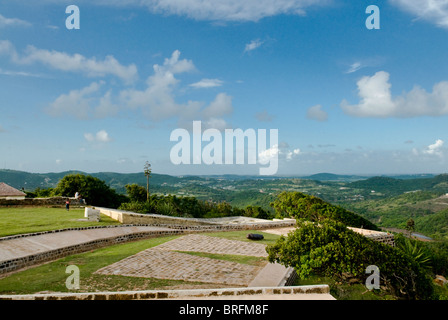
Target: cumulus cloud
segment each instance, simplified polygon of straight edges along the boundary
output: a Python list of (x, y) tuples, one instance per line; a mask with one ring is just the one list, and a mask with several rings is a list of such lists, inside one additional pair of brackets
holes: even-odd
[(259, 39), (255, 39), (257, 40), (253, 40), (249, 43), (245, 45), (244, 53), (246, 53), (254, 50), (260, 47), (264, 42)]
[(154, 73), (148, 77), (143, 88), (127, 87), (113, 94), (112, 89), (105, 92), (101, 88), (107, 82), (103, 81), (95, 82), (81, 89), (72, 90), (68, 93), (61, 95), (44, 110), (49, 114), (56, 117), (68, 115), (81, 119), (100, 118), (115, 116), (120, 112), (139, 111), (144, 118), (155, 122), (178, 118), (178, 125), (184, 127), (190, 127), (193, 120), (202, 120), (205, 128), (214, 127), (221, 130), (228, 126), (224, 118), (233, 113), (232, 97), (224, 93), (218, 93), (210, 103), (192, 100), (181, 103), (177, 101), (178, 85), (180, 81), (177, 75), (196, 70), (192, 60), (180, 59), (180, 53), (177, 49), (170, 57), (165, 59), (162, 65), (153, 65)]
[(314, 6), (324, 5), (331, 2), (331, 0), (247, 0), (243, 1), (237, 0), (227, 0), (223, 1), (207, 0), (192, 0), (188, 1), (180, 0), (143, 0), (140, 3), (148, 6), (153, 12), (166, 14), (186, 16), (190, 18), (198, 20), (217, 21), (257, 21), (263, 18), (282, 14), (305, 15), (305, 9)]
[(197, 88), (205, 88), (218, 87), (223, 85), (223, 81), (218, 79), (203, 79), (198, 82), (189, 85), (192, 87)]
[(369, 117), (386, 118), (391, 117), (406, 118), (422, 116), (439, 116), (448, 114), (448, 81), (443, 81), (433, 85), (432, 92), (428, 92), (419, 86), (415, 86), (412, 90), (394, 98), (391, 92), (391, 85), (389, 81), (390, 75), (384, 71), (380, 71), (372, 76), (364, 76), (357, 82), (358, 94), (361, 100), (358, 104), (350, 105), (345, 99), (341, 103), (341, 107), (346, 114), (358, 117)]
[(313, 120), (320, 121), (322, 122), (327, 120), (328, 118), (328, 113), (323, 110), (321, 105), (317, 105), (310, 107), (307, 111), (307, 118)]
[(436, 155), (441, 156), (442, 154), (442, 148), (444, 144), (444, 141), (440, 139), (437, 139), (435, 143), (430, 145), (424, 150), (423, 151), (424, 154), (432, 155)]
[(264, 111), (256, 113), (255, 116), (255, 117), (258, 121), (265, 122), (270, 122), (274, 120), (275, 118), (275, 116), (270, 114), (265, 110)]
[(405, 11), (417, 17), (417, 19), (422, 19), (443, 28), (448, 28), (448, 1), (444, 0), (390, 0), (390, 2)]
[(31, 23), (28, 22), (17, 18), (7, 18), (0, 14), (0, 28), (5, 27), (13, 26), (17, 26), (26, 27), (31, 26)]
[(111, 141), (111, 138), (110, 138), (108, 133), (104, 130), (100, 130), (95, 134), (90, 133), (86, 133), (84, 134), (84, 138), (89, 142), (106, 143)]
[(85, 119), (89, 118), (90, 106), (90, 102), (92, 99), (91, 95), (99, 90), (102, 83), (93, 82), (92, 84), (79, 90), (73, 90), (66, 94), (61, 95), (44, 110), (51, 116), (58, 117), (73, 116), (79, 119)]
[(185, 127), (185, 122), (195, 120), (203, 120), (206, 127), (214, 125), (218, 126), (222, 128), (226, 126), (225, 120), (221, 118), (233, 113), (232, 98), (225, 93), (219, 93), (211, 103), (207, 105), (200, 101), (189, 101), (186, 103), (178, 103), (175, 98), (175, 89), (179, 82), (175, 75), (196, 70), (192, 60), (180, 59), (180, 51), (175, 50), (170, 58), (165, 59), (163, 65), (154, 65), (154, 74), (147, 78), (147, 87), (142, 90), (130, 89), (124, 90), (120, 93), (121, 101), (127, 106), (132, 109), (140, 109), (147, 118), (154, 121), (158, 121), (177, 117), (181, 126)]
[(299, 148), (291, 150), (288, 145), (284, 143), (280, 143), (273, 146), (263, 151), (258, 153), (258, 161), (263, 164), (268, 162), (273, 158), (280, 158), (280, 157), (288, 161), (292, 160), (292, 159), (297, 156), (302, 152)]
[(8, 54), (14, 63), (22, 65), (28, 65), (36, 63), (40, 63), (60, 71), (75, 72), (83, 73), (89, 77), (103, 77), (107, 75), (115, 76), (129, 83), (133, 81), (137, 78), (137, 68), (134, 63), (128, 66), (124, 66), (117, 61), (113, 56), (109, 55), (102, 60), (97, 60), (95, 57), (87, 58), (80, 54), (70, 54), (53, 50), (39, 49), (33, 46), (28, 46), (25, 50), (24, 54), (20, 55), (16, 50), (13, 44), (7, 40), (2, 40), (0, 43), (0, 54)]

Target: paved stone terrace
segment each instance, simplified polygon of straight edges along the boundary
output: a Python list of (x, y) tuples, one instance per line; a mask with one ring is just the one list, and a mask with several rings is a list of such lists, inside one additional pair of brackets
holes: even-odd
[(241, 255), (261, 257), (268, 257), (265, 249), (265, 245), (257, 243), (240, 241), (195, 234), (191, 234), (165, 243), (158, 246), (158, 248), (167, 250), (178, 251), (187, 251), (211, 253)]
[(204, 282), (237, 286), (247, 286), (261, 270), (263, 266), (255, 266), (222, 260), (203, 257), (175, 251), (184, 251), (241, 255), (263, 257), (267, 256), (264, 244), (252, 243), (193, 234), (180, 237), (153, 248), (148, 249), (98, 270), (98, 274), (129, 276)]

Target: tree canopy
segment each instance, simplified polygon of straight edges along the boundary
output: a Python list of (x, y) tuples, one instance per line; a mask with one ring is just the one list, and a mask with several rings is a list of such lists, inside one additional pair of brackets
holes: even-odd
[(116, 208), (123, 202), (125, 197), (116, 193), (114, 189), (112, 189), (103, 181), (97, 178), (88, 175), (78, 174), (67, 175), (60, 180), (57, 186), (54, 190), (54, 195), (73, 197), (77, 191), (79, 192), (82, 198), (86, 200), (87, 204), (95, 206), (101, 206), (105, 207)]
[(282, 236), (275, 244), (267, 247), (269, 262), (276, 262), (295, 268), (300, 278), (306, 278), (312, 274), (318, 274), (328, 276), (342, 280), (353, 278), (359, 282), (365, 281), (365, 270), (370, 264), (378, 267), (380, 271), (381, 286), (399, 297), (411, 299), (431, 299), (433, 292), (430, 279), (421, 267), (401, 250), (369, 239), (348, 229), (344, 224), (327, 219), (316, 223), (299, 221), (297, 229), (286, 237)]
[(270, 204), (278, 213), (299, 219), (303, 219), (311, 221), (320, 221), (328, 219), (340, 222), (348, 226), (373, 230), (379, 230), (379, 228), (368, 220), (360, 216), (341, 207), (332, 205), (317, 197), (297, 192), (288, 192), (284, 191)]

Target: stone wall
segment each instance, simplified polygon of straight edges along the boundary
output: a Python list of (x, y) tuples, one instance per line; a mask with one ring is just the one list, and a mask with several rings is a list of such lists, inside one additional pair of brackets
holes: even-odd
[[(94, 207), (101, 212), (100, 213), (108, 216), (124, 224), (146, 224), (155, 226), (172, 227), (181, 229), (186, 228), (193, 230), (202, 230), (206, 229), (211, 230), (243, 230), (273, 228), (279, 228), (293, 226), (297, 223), (294, 219), (276, 220), (276, 221), (257, 219), (259, 221), (253, 222), (247, 222), (243, 220), (237, 224), (227, 223), (228, 219), (224, 218), (221, 223), (219, 219), (209, 219), (187, 218), (176, 217), (153, 214), (140, 214), (121, 210), (98, 207)], [(236, 219), (245, 217), (232, 217)]]
[[(137, 240), (163, 236), (181, 234), (185, 232), (182, 230), (171, 230), (167, 231), (157, 231), (141, 232), (100, 239), (79, 244), (64, 247), (15, 259), (3, 261), (0, 264), (0, 274), (6, 273), (44, 262), (58, 259), (70, 255), (80, 253), (99, 248), (116, 244)], [(11, 237), (6, 237), (5, 240), (11, 239)], [(59, 232), (63, 232), (65, 230), (59, 230)], [(87, 228), (79, 228), (82, 229), (89, 229)]]
[(81, 202), (73, 197), (50, 197), (48, 198), (26, 198), (21, 200), (17, 199), (0, 199), (0, 206), (7, 207), (20, 207), (27, 206), (34, 207), (32, 206), (39, 207), (65, 207), (65, 203), (67, 199), (70, 201), (70, 207), (76, 207), (85, 206)]
[(364, 229), (351, 227), (347, 227), (353, 231), (363, 235), (368, 238), (372, 240), (392, 246), (395, 246), (394, 235), (390, 233), (378, 231)]
[(321, 294), (324, 296), (330, 295), (330, 289), (328, 285), (308, 285), (304, 286), (290, 286), (268, 287), (244, 288), (230, 288), (208, 289), (174, 290), (158, 290), (136, 291), (110, 292), (65, 293), (32, 294), (24, 295), (0, 295), (0, 300), (142, 300), (165, 299), (203, 299), (212, 298), (237, 299), (242, 296), (250, 296), (259, 297), (258, 300), (264, 300), (266, 296), (273, 297), (277, 295), (288, 295)]

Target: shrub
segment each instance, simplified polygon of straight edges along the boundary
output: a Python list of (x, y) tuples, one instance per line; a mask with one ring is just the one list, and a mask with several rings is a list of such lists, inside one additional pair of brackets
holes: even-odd
[(365, 271), (368, 265), (376, 265), (380, 270), (381, 285), (389, 290), (398, 297), (410, 299), (431, 299), (433, 292), (432, 281), (422, 269), (399, 249), (371, 240), (347, 228), (341, 223), (329, 220), (325, 220), (318, 223), (306, 222), (299, 222), (297, 229), (286, 237), (282, 237), (273, 245), (267, 246), (268, 258), (270, 262), (278, 262), (287, 266), (294, 267), (301, 278), (306, 278), (312, 274), (327, 276), (343, 281), (349, 278), (361, 283), (366, 276)]
[(73, 197), (77, 191), (80, 193), (83, 199), (85, 199), (88, 204), (96, 206), (115, 208), (119, 207), (121, 203), (126, 201), (127, 197), (118, 194), (103, 181), (90, 175), (76, 174), (70, 174), (61, 179), (56, 187), (53, 191), (54, 195)]
[(348, 226), (368, 229), (373, 230), (379, 230), (378, 227), (366, 219), (341, 207), (332, 205), (319, 198), (298, 192), (286, 192), (286, 191), (279, 194), (277, 198), (270, 204), (277, 211), (277, 216), (284, 216), (286, 215), (298, 219), (302, 219), (312, 221), (320, 221), (328, 219), (340, 222)]

